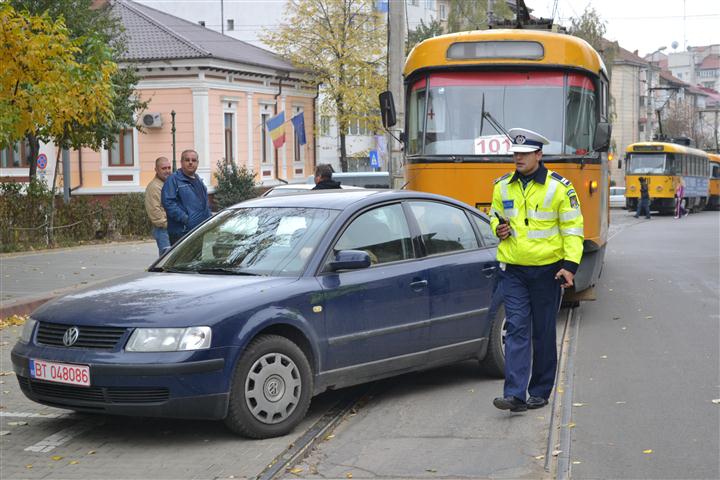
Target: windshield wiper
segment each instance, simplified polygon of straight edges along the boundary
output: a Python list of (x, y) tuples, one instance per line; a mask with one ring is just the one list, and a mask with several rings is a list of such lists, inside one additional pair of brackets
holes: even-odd
[(482, 136), (482, 132), (484, 124), (484, 120), (487, 119), (490, 124), (499, 134), (503, 135), (509, 139), (512, 144), (513, 140), (503, 126), (494, 118), (490, 112), (485, 112), (485, 92), (482, 96), (481, 115), (481, 120), (479, 136)]
[(212, 267), (210, 268), (202, 268), (195, 270), (196, 273), (203, 274), (221, 274), (236, 275), (255, 276), (259, 276), (259, 274), (227, 267)]

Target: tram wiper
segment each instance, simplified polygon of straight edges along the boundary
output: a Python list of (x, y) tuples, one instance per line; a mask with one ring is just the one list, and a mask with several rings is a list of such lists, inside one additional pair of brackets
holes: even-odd
[(512, 139), (507, 131), (492, 115), (490, 112), (485, 112), (485, 95), (484, 92), (482, 96), (481, 113), (481, 119), (480, 130), (479, 134), (481, 137), (484, 125), (484, 120), (487, 119), (490, 124), (496, 131), (498, 133), (507, 137), (512, 144)]

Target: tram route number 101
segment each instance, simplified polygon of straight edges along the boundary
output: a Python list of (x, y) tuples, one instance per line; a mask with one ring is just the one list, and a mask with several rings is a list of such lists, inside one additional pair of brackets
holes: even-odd
[(502, 155), (509, 154), (509, 150), (511, 143), (507, 137), (500, 135), (495, 136), (485, 136), (475, 139), (474, 146), (476, 155)]

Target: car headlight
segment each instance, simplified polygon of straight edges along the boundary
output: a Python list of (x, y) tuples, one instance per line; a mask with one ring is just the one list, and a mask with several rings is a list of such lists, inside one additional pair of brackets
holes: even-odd
[(132, 334), (125, 348), (126, 351), (145, 352), (188, 351), (193, 350), (206, 349), (210, 347), (212, 334), (210, 327), (204, 326), (180, 328), (137, 328)]
[(25, 344), (29, 343), (32, 337), (37, 321), (29, 317), (25, 322), (21, 333), (18, 339), (18, 341)]

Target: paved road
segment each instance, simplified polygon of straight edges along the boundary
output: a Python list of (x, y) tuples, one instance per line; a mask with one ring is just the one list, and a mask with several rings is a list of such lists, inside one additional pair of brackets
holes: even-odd
[(571, 473), (573, 478), (634, 478), (641, 479), (680, 478), (720, 478), (719, 460), (720, 406), (711, 401), (720, 398), (720, 361), (719, 356), (720, 292), (720, 213), (705, 212), (677, 220), (670, 217), (654, 217), (649, 221), (637, 221), (623, 213), (613, 212), (614, 223), (618, 229), (610, 242), (597, 300), (583, 305), (575, 365), (573, 401), (584, 405), (573, 409), (571, 436)]
[(23, 301), (48, 295), (52, 293), (87, 285), (100, 281), (140, 271), (148, 267), (157, 256), (157, 249), (154, 241), (140, 242), (116, 243), (43, 251), (35, 253), (12, 254), (0, 256), (0, 301), (3, 307), (9, 306)]

